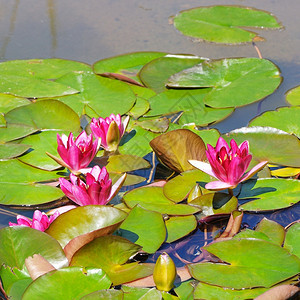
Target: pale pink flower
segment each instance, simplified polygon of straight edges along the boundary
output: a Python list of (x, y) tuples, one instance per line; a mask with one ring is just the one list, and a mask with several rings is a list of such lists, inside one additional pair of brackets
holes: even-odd
[(15, 223), (9, 222), (9, 226), (25, 226), (33, 228), (41, 231), (45, 231), (50, 225), (59, 215), (60, 213), (57, 211), (52, 215), (48, 218), (48, 216), (44, 213), (38, 210), (35, 210), (32, 220), (24, 216), (20, 215), (17, 216), (17, 223)]
[[(57, 150), (62, 160), (63, 161), (57, 161), (64, 166), (68, 168), (71, 172), (80, 173), (80, 170), (86, 168), (90, 163), (93, 159), (97, 153), (100, 147), (100, 143), (97, 137), (93, 142), (93, 135), (87, 135), (85, 131), (81, 131), (83, 132), (74, 140), (73, 134), (71, 132), (68, 137), (63, 133), (61, 138), (59, 134), (57, 134), (57, 140), (58, 146)], [(51, 157), (55, 159), (52, 155)]]
[(206, 189), (216, 190), (231, 189), (235, 188), (240, 183), (250, 178), (265, 166), (269, 162), (263, 161), (252, 168), (249, 172), (245, 174), (246, 170), (247, 170), (252, 159), (252, 155), (249, 154), (249, 141), (244, 141), (239, 147), (233, 139), (230, 142), (230, 148), (222, 136), (218, 140), (215, 148), (208, 143), (206, 153), (209, 164), (201, 161), (191, 160), (189, 161), (192, 165), (206, 173), (220, 180), (218, 181), (209, 182), (205, 186)]
[(109, 178), (109, 175), (105, 167), (101, 168), (98, 166), (94, 166), (86, 175), (86, 183), (78, 177), (73, 174), (70, 174), (70, 182), (64, 178), (59, 178), (60, 186), (65, 195), (74, 202), (80, 206), (89, 205), (105, 205), (114, 197), (121, 187), (125, 179), (126, 175), (123, 175), (112, 187), (112, 182)]
[(92, 132), (95, 137), (101, 139), (101, 146), (107, 151), (113, 152), (117, 150), (119, 144), (121, 139), (124, 134), (129, 121), (129, 117), (125, 118), (123, 123), (120, 114), (116, 115), (112, 114), (105, 119), (100, 117), (98, 119), (94, 118), (92, 120), (90, 126)]

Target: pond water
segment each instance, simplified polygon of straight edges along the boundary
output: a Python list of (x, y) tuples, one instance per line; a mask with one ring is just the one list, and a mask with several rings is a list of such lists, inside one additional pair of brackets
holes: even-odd
[[(242, 5), (272, 12), (284, 26), (284, 30), (259, 31), (261, 35), (266, 38), (266, 42), (257, 43), (263, 57), (271, 60), (280, 68), (283, 78), (283, 82), (277, 91), (262, 101), (236, 110), (231, 117), (213, 126), (223, 133), (247, 125), (252, 118), (267, 110), (273, 110), (279, 107), (287, 105), (284, 94), (290, 89), (300, 84), (300, 36), (299, 32), (300, 24), (299, 12), (300, 4), (299, 0), (289, 0), (283, 4), (283, 0), (242, 0), (228, 1), (220, 0), (216, 1), (172, 0), (154, 0), (150, 1), (142, 0), (89, 0), (85, 1), (77, 0), (0, 0), (0, 61), (19, 59), (42, 58), (50, 58), (54, 57), (75, 60), (91, 64), (101, 59), (130, 52), (141, 51), (160, 51), (172, 53), (188, 53), (210, 58), (239, 57), (257, 57), (257, 53), (252, 45), (228, 46), (223, 46), (202, 42), (195, 42), (178, 32), (168, 21), (169, 17), (176, 14), (180, 11), (195, 7), (221, 4)], [(299, 219), (299, 205), (292, 208), (266, 215), (285, 226), (292, 220)], [(203, 244), (199, 245), (199, 241), (206, 241), (206, 230), (199, 232), (184, 242), (189, 244), (188, 250), (183, 250), (194, 256)], [(243, 225), (253, 227), (264, 215), (248, 214)], [(4, 213), (0, 214), (0, 227), (7, 226), (8, 221), (14, 221), (15, 217)], [(26, 215), (31, 216), (32, 212), (21, 212)], [(180, 251), (181, 244), (176, 245)]]

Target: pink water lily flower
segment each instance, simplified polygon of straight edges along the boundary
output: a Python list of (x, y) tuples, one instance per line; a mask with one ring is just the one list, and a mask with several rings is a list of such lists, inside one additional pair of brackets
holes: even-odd
[(28, 218), (24, 216), (20, 215), (17, 216), (17, 223), (15, 223), (9, 222), (9, 226), (25, 226), (33, 228), (41, 231), (45, 231), (54, 220), (58, 217), (60, 213), (57, 211), (52, 215), (48, 218), (48, 216), (44, 213), (36, 209), (33, 215), (33, 219), (31, 220)]
[(83, 169), (87, 167), (93, 159), (97, 153), (100, 147), (100, 142), (98, 138), (93, 141), (93, 135), (87, 135), (85, 131), (81, 131), (83, 132), (74, 140), (73, 134), (71, 132), (68, 137), (63, 133), (61, 137), (57, 133), (57, 140), (58, 146), (57, 150), (62, 160), (62, 161), (51, 155), (49, 155), (59, 163), (68, 168), (71, 172), (78, 173)]
[(73, 174), (70, 174), (70, 182), (64, 178), (59, 178), (60, 186), (65, 195), (74, 202), (80, 206), (89, 205), (105, 205), (114, 197), (121, 187), (125, 180), (127, 174), (124, 174), (112, 187), (112, 182), (109, 178), (109, 175), (105, 167), (101, 168), (98, 166), (94, 166), (86, 175), (86, 183), (78, 177)]
[(269, 162), (263, 161), (252, 168), (249, 172), (245, 174), (246, 170), (247, 170), (252, 159), (252, 155), (249, 154), (249, 141), (244, 141), (239, 147), (233, 138), (230, 142), (230, 148), (222, 136), (218, 140), (215, 148), (208, 143), (206, 153), (209, 164), (201, 161), (191, 160), (189, 161), (192, 165), (206, 173), (220, 180), (218, 181), (209, 182), (205, 186), (206, 189), (216, 190), (231, 189), (235, 188), (239, 183), (248, 179), (264, 167)]
[(93, 118), (90, 125), (91, 130), (94, 136), (101, 139), (101, 146), (107, 151), (112, 152), (117, 150), (119, 144), (121, 139), (124, 134), (127, 127), (129, 121), (129, 117), (126, 117), (123, 123), (120, 114), (116, 115), (112, 114), (105, 119), (100, 117), (97, 119)]

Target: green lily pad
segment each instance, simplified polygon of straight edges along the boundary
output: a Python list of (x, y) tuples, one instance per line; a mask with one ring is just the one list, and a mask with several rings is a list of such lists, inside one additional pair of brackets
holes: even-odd
[(197, 226), (197, 222), (195, 216), (192, 215), (190, 216), (170, 217), (165, 223), (166, 224), (167, 232), (167, 238), (166, 243), (171, 243), (189, 234), (194, 230), (195, 230)]
[[(138, 184), (145, 181), (147, 179), (144, 177), (140, 176), (131, 174), (127, 174), (126, 177), (125, 181), (123, 184), (123, 186), (128, 186)], [(113, 172), (109, 171), (110, 180), (111, 179), (113, 184), (125, 173)]]
[[(126, 217), (126, 213), (113, 207), (98, 205), (90, 205), (86, 206), (81, 206), (74, 209), (70, 210), (56, 218), (46, 232), (57, 240), (65, 249), (74, 239), (73, 244), (76, 242), (76, 237), (84, 239), (86, 238), (85, 243), (90, 241), (88, 234), (89, 234), (95, 238), (101, 236), (106, 235), (114, 231)], [(81, 243), (79, 239), (78, 244)], [(98, 235), (95, 231), (98, 231)]]
[(68, 262), (61, 247), (57, 241), (53, 238), (41, 231), (23, 226), (16, 226), (12, 227), (7, 227), (0, 229), (0, 265), (4, 264), (12, 268), (16, 267), (27, 275), (27, 270), (25, 264), (25, 259), (35, 254), (39, 254), (47, 260), (56, 268), (67, 266)]
[(30, 284), (23, 295), (22, 299), (34, 299), (38, 294), (40, 298), (49, 299), (54, 298), (59, 299), (72, 300), (79, 299), (83, 296), (102, 289), (109, 289), (111, 282), (107, 275), (100, 269), (87, 268), (87, 269), (75, 267), (70, 267), (50, 272), (38, 278)]
[(299, 241), (300, 223), (298, 222), (289, 227), (286, 233), (284, 244), (284, 248), (285, 248), (291, 252), (289, 253), (291, 253), (299, 257), (300, 259), (300, 246)]
[(15, 158), (25, 153), (30, 147), (31, 146), (26, 145), (22, 145), (10, 143), (6, 144), (0, 144), (0, 160), (5, 160)]
[(157, 137), (150, 142), (150, 145), (155, 152), (161, 162), (171, 169), (179, 173), (190, 170), (195, 168), (187, 161), (192, 159), (201, 161), (206, 160), (205, 145), (201, 138), (197, 135), (191, 131), (187, 129), (179, 129), (177, 130), (170, 131)]
[(180, 87), (191, 88), (205, 88), (212, 87), (211, 91), (204, 97), (204, 103), (209, 106), (214, 108), (237, 107), (246, 105), (260, 100), (273, 93), (281, 82), (280, 72), (277, 67), (271, 61), (257, 58), (230, 58), (204, 62), (197, 66), (187, 69), (172, 76), (167, 84), (168, 87), (176, 88)]
[(201, 282), (199, 282), (196, 287), (194, 293), (195, 300), (196, 299), (220, 299), (224, 300), (241, 299), (253, 299), (260, 295), (266, 291), (269, 290), (265, 288), (245, 289), (239, 290), (235, 290), (230, 288), (226, 288), (213, 285), (206, 284)]
[(150, 88), (157, 93), (162, 92), (166, 90), (165, 86), (170, 76), (195, 65), (208, 59), (191, 55), (178, 55), (168, 54), (168, 55), (156, 59), (151, 61), (144, 66), (139, 73), (139, 77), (146, 87)]
[(28, 105), (19, 107), (12, 110), (8, 112), (5, 116), (5, 118), (8, 124), (16, 124), (20, 125), (27, 126), (40, 130), (60, 130), (74, 132), (78, 132), (80, 129), (80, 121), (78, 116), (71, 108), (59, 101), (55, 100), (44, 100)]
[(266, 160), (273, 164), (295, 167), (300, 167), (300, 142), (298, 138), (285, 132), (275, 128), (267, 127), (245, 127), (235, 130), (234, 130), (223, 136), (226, 141), (233, 139), (239, 144), (248, 139), (250, 147), (250, 150), (255, 160), (260, 161)]
[(179, 120), (179, 124), (183, 124), (194, 123), (199, 126), (207, 126), (207, 125), (224, 119), (230, 115), (234, 110), (233, 108), (226, 108), (216, 109), (205, 106), (204, 101), (204, 97), (206, 96), (210, 89), (197, 89), (193, 90), (168, 90), (157, 95), (149, 99), (151, 110), (147, 114), (147, 116), (164, 115), (169, 115), (175, 113), (182, 112), (182, 115)]
[(0, 269), (0, 273), (2, 284), (3, 287), (8, 297), (13, 300), (16, 299), (20, 299), (28, 285), (33, 281), (29, 275), (25, 274), (26, 273), (21, 271), (17, 268), (10, 268), (12, 267), (2, 265)]
[(247, 229), (245, 229), (240, 232), (233, 237), (235, 239), (242, 239), (240, 238), (246, 239), (244, 238), (259, 239), (264, 240), (268, 242), (272, 242), (271, 240), (265, 233), (253, 230)]
[(16, 60), (8, 61), (0, 63), (0, 74), (13, 75), (18, 74), (18, 76), (26, 77), (30, 78), (34, 77), (42, 79), (55, 79), (60, 77), (70, 72), (75, 71), (91, 71), (91, 67), (84, 63), (69, 60), (52, 58), (53, 59), (40, 59), (20, 60)]
[(138, 97), (135, 104), (128, 113), (128, 115), (132, 116), (134, 119), (138, 119), (139, 117), (143, 115), (150, 109), (150, 105), (148, 100)]
[(48, 152), (58, 157), (57, 148), (57, 140), (56, 135), (59, 133), (61, 136), (62, 132), (52, 131), (45, 131), (37, 134), (31, 135), (19, 141), (20, 145), (26, 144), (29, 145), (32, 151), (18, 159), (25, 163), (44, 170), (52, 171), (61, 168), (61, 166), (48, 156), (45, 152)]
[(213, 243), (203, 248), (218, 257), (223, 261), (230, 264), (218, 263), (202, 263), (190, 264), (188, 267), (191, 274), (194, 278), (202, 282), (223, 287), (238, 289), (258, 287), (270, 287), (275, 284), (291, 277), (300, 272), (300, 260), (297, 256), (292, 255), (285, 249), (275, 244), (261, 240), (251, 239), (232, 239), (230, 240)]
[(161, 300), (162, 298), (162, 296), (160, 292), (155, 288), (144, 288), (132, 287), (124, 285), (123, 284), (122, 289), (124, 293), (124, 300), (134, 300), (138, 299), (149, 300)]
[(153, 151), (149, 144), (150, 141), (159, 135), (159, 134), (148, 131), (144, 129), (139, 126), (135, 126), (131, 129), (132, 130), (125, 135), (124, 135), (119, 146), (119, 152), (123, 154), (127, 154), (132, 155), (143, 157), (149, 153)]
[[(173, 201), (178, 202), (184, 200), (195, 186), (197, 182), (200, 182), (200, 185), (203, 186), (208, 182), (212, 180), (209, 175), (197, 169), (193, 169), (195, 170), (186, 171), (182, 173), (170, 180), (164, 185), (163, 190), (165, 196)], [(205, 193), (204, 189), (201, 190)]]
[(66, 95), (75, 94), (79, 92), (79, 91), (70, 87), (66, 85), (55, 82), (48, 80), (39, 79), (34, 77), (25, 77), (13, 75), (8, 75), (1, 73), (0, 78), (0, 93), (10, 94), (15, 96), (31, 98), (44, 98), (62, 96)]
[(297, 122), (300, 118), (300, 107), (283, 107), (273, 111), (268, 111), (250, 121), (249, 125), (250, 127), (254, 126), (258, 126), (269, 127), (277, 128), (291, 134), (294, 134), (300, 137), (300, 129), (299, 122)]
[(103, 290), (97, 291), (82, 297), (81, 300), (103, 300), (110, 300), (108, 299), (115, 300), (123, 300), (123, 292), (119, 290), (111, 289), (105, 289), (107, 290)]
[(165, 56), (167, 54), (163, 52), (134, 52), (130, 53), (121, 55), (109, 58), (98, 61), (93, 65), (94, 72), (101, 75), (126, 81), (136, 84), (142, 84), (138, 76), (140, 69), (147, 63), (159, 57)]
[(56, 173), (37, 169), (20, 162), (17, 160), (11, 160), (7, 161), (0, 161), (0, 189), (1, 191), (0, 204), (7, 205), (35, 205), (54, 201), (59, 199), (64, 196), (63, 192), (58, 188), (44, 184), (41, 182), (57, 180), (60, 176), (63, 176)]
[(222, 193), (208, 193), (198, 197), (190, 202), (190, 205), (194, 205), (201, 208), (201, 211), (197, 218), (200, 218), (216, 214), (229, 214), (235, 210), (237, 209), (238, 203), (238, 199), (235, 197), (228, 194)]
[(0, 143), (3, 143), (15, 140), (29, 135), (37, 131), (37, 129), (35, 128), (30, 127), (22, 125), (14, 124), (12, 124), (7, 127), (3, 128), (0, 128)]
[(300, 86), (298, 86), (290, 90), (286, 93), (286, 101), (290, 104), (295, 106), (300, 105)]
[(168, 119), (163, 117), (164, 118), (142, 118), (135, 122), (137, 125), (145, 129), (155, 133), (163, 133), (167, 131), (169, 127), (169, 121)]
[(31, 101), (27, 100), (29, 99), (14, 96), (9, 94), (0, 94), (0, 112), (5, 113), (17, 107), (25, 105), (31, 104)]
[(145, 209), (155, 211), (163, 214), (176, 215), (182, 216), (185, 215), (190, 215), (198, 212), (199, 210), (198, 208), (183, 204), (176, 204), (170, 200), (164, 195), (162, 187), (157, 187), (153, 186), (147, 187), (137, 188), (126, 193), (123, 197), (124, 201), (128, 207), (132, 208), (138, 204)]
[(257, 225), (255, 231), (263, 233), (270, 238), (271, 242), (272, 242), (281, 246), (283, 243), (285, 236), (285, 231), (283, 227), (281, 225), (274, 221), (263, 218)]
[(239, 200), (250, 200), (249, 202), (242, 204), (239, 208), (243, 210), (250, 211), (266, 211), (280, 209), (284, 208), (289, 207), (295, 204), (299, 201), (300, 184), (300, 180), (288, 179), (269, 178), (265, 179), (249, 180), (241, 185), (241, 192), (239, 196)]
[(124, 155), (114, 155), (109, 157), (108, 159), (108, 163), (106, 166), (108, 172), (128, 172), (134, 170), (149, 168), (150, 167), (150, 163), (144, 159), (140, 157), (132, 155), (126, 155), (122, 154)]
[(136, 97), (128, 85), (122, 82), (101, 77), (89, 72), (72, 72), (58, 79), (57, 82), (67, 85), (79, 90), (80, 94), (63, 97), (59, 97), (58, 99), (72, 108), (79, 116), (85, 113), (91, 117), (108, 117), (111, 113), (118, 114), (123, 114), (130, 110), (135, 103)]
[(180, 299), (185, 300), (194, 300), (193, 294), (194, 292), (194, 288), (193, 284), (196, 283), (193, 281), (183, 281), (185, 282), (181, 282), (181, 284), (177, 287), (174, 290)]
[(254, 28), (280, 28), (282, 27), (277, 21), (275, 17), (270, 13), (252, 8), (239, 6), (210, 6), (208, 7), (201, 7), (183, 11), (174, 18), (174, 25), (179, 31), (185, 35), (202, 40), (218, 43), (234, 44), (238, 44), (247, 42), (251, 42), (255, 40), (264, 40), (253, 32), (241, 28), (239, 27)]
[(117, 236), (112, 236), (111, 235), (97, 238), (80, 249), (73, 257), (71, 263), (72, 266), (79, 266), (86, 267), (88, 266), (103, 269), (112, 281), (114, 285), (117, 285), (128, 282), (151, 275), (153, 271), (153, 266), (136, 262), (127, 263), (131, 256), (135, 255), (141, 248), (140, 246), (133, 243), (124, 238)]
[(121, 234), (124, 237), (137, 244), (142, 246), (144, 251), (150, 253), (155, 253), (165, 240), (166, 234), (166, 230), (162, 215), (156, 212), (147, 210), (139, 206), (135, 206), (131, 211), (128, 216), (125, 220), (120, 227), (122, 229)]
[(3, 127), (7, 126), (6, 125), (6, 121), (3, 114), (1, 112), (0, 114), (0, 128)]

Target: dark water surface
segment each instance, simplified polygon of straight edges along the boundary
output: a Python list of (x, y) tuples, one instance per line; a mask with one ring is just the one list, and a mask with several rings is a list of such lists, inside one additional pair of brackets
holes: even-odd
[[(280, 68), (284, 79), (282, 84), (276, 92), (262, 101), (236, 110), (231, 117), (214, 126), (223, 133), (247, 125), (252, 118), (267, 110), (273, 110), (279, 107), (287, 105), (284, 95), (286, 91), (300, 84), (300, 20), (299, 16), (300, 6), (300, 0), (283, 1), (279, 0), (241, 0), (229, 1), (220, 0), (216, 1), (174, 0), (125, 0), (38, 0), (0, 0), (0, 61), (19, 59), (44, 58), (61, 58), (82, 61), (90, 64), (104, 58), (135, 51), (162, 51), (172, 53), (188, 53), (211, 58), (236, 57), (257, 57), (257, 53), (252, 45), (230, 46), (223, 46), (202, 42), (195, 42), (179, 33), (173, 26), (169, 24), (168, 18), (180, 11), (195, 7), (221, 4), (249, 6), (272, 12), (284, 26), (284, 30), (259, 31), (261, 35), (266, 38), (266, 42), (257, 43), (263, 57), (271, 60)], [(185, 255), (190, 255), (192, 260), (203, 243), (211, 238), (210, 234), (206, 235), (205, 229), (188, 238), (189, 247), (183, 246)], [(291, 208), (265, 215), (285, 226), (293, 220), (299, 219), (299, 205)], [(263, 216), (262, 214), (248, 214), (243, 225), (253, 227)], [(0, 212), (0, 227), (7, 226), (8, 221), (16, 221), (14, 216), (5, 214)], [(32, 212), (23, 212), (22, 214), (32, 217)]]

